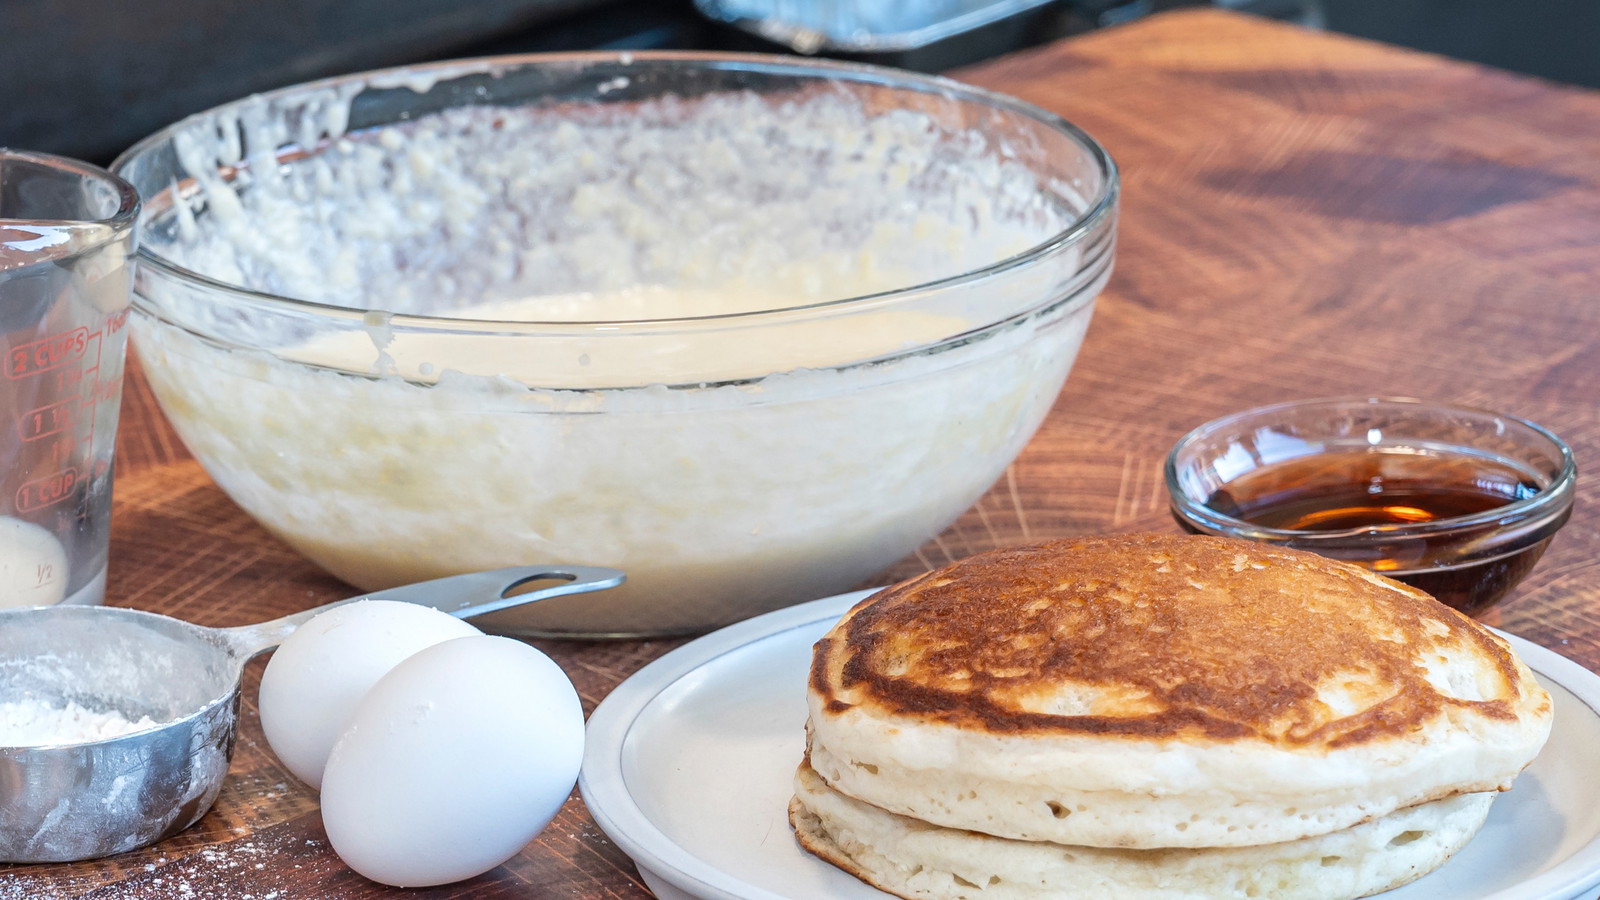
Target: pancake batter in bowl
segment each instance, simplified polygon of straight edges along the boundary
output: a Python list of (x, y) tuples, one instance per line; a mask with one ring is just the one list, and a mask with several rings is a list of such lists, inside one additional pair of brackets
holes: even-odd
[(246, 297), (232, 305), (155, 267), (143, 281), (134, 335), (167, 415), (222, 488), (266, 526), (337, 576), (365, 589), (533, 559), (612, 565), (629, 571), (629, 585), (602, 598), (542, 602), (493, 623), (502, 629), (567, 634), (655, 634), (695, 631), (859, 583), (942, 528), (987, 489), (1038, 425), (1071, 365), (1109, 266), (1109, 222), (1092, 254), (1066, 244), (1004, 271), (982, 271), (1058, 236), (1088, 205), (1070, 184), (1043, 191), (1022, 147), (998, 146), (983, 132), (943, 122), (937, 111), (877, 110), (849, 92), (805, 91), (775, 98), (747, 91), (598, 104), (458, 108), (369, 132), (305, 134), (282, 166), (248, 153), (295, 136), (286, 123), (323, 121), (346, 96), (331, 88), (314, 98), (267, 97), (237, 110), (238, 147), (210, 118), (178, 131), (172, 145), (195, 181), (154, 239), (158, 255), (216, 280), (325, 307)]

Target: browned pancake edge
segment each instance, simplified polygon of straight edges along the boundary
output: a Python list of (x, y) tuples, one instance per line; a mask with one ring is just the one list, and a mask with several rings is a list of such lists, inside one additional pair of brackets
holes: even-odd
[[(857, 605), (816, 645), (809, 684), (826, 715), (859, 707), (870, 714), (997, 734), (1100, 735), (1155, 739), (1259, 740), (1285, 746), (1332, 748), (1416, 733), (1428, 722), (1459, 708), (1488, 719), (1516, 719), (1524, 696), (1523, 672), (1508, 647), (1487, 629), (1413, 588), (1313, 554), (1227, 538), (1139, 534), (1066, 539), (980, 554), (885, 589)], [(1494, 673), (1495, 688), (1483, 700), (1444, 696), (1429, 683), (1417, 661), (1430, 653), (1474, 656)], [(1069, 715), (1051, 712), (1045, 699), (1064, 684), (1090, 689), (1103, 698), (1094, 708)], [(1337, 714), (1318, 695), (1331, 682), (1345, 683), (1358, 708), (1352, 714)]]

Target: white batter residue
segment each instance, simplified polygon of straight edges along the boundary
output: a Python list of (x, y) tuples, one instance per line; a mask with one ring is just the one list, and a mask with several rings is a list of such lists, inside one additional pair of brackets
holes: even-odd
[(375, 132), (337, 136), (318, 153), (289, 167), (255, 166), (228, 184), (208, 173), (237, 156), (233, 145), (216, 146), (216, 129), (181, 134), (176, 146), (204, 191), (190, 202), (205, 204), (177, 233), (153, 229), (146, 240), (178, 263), (225, 282), (303, 300), (402, 314), (470, 317), (478, 306), (511, 302), (531, 321), (637, 320), (780, 309), (901, 289), (980, 269), (1037, 245), (1077, 213), (1040, 193), (1036, 176), (971, 133), (940, 134), (930, 116), (904, 110), (872, 115), (850, 98), (825, 96), (776, 104), (754, 94), (728, 92), (692, 102), (670, 97), (633, 104), (551, 108), (461, 107)]
[(84, 743), (109, 739), (156, 727), (157, 723), (147, 716), (131, 720), (116, 710), (92, 710), (72, 701), (62, 705), (52, 705), (37, 699), (0, 702), (0, 747), (22, 747)]

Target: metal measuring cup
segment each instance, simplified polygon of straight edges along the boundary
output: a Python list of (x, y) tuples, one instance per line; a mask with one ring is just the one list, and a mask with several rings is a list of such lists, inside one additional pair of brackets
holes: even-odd
[[(625, 579), (622, 571), (573, 565), (510, 568), (448, 577), (339, 601), (267, 622), (229, 628), (209, 628), (154, 613), (114, 607), (58, 606), (0, 610), (0, 703), (31, 698), (62, 706), (71, 701), (91, 710), (114, 710), (134, 721), (146, 715), (159, 726), (105, 740), (44, 746), (0, 747), (0, 863), (66, 862), (106, 856), (153, 844), (188, 827), (208, 811), (221, 789), (233, 748), (243, 668), (251, 658), (276, 646), (308, 619), (335, 606), (367, 599), (410, 602), (467, 618), (542, 599), (615, 587)], [(543, 580), (560, 580), (559, 584), (511, 596), (516, 587)]]

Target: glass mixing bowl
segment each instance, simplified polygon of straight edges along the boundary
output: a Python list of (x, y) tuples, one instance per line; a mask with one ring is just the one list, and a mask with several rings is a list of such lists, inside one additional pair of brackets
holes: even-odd
[(255, 96), (184, 120), (133, 147), (114, 165), (147, 203), (132, 332), (149, 380), (171, 423), (218, 484), (260, 523), (333, 574), (366, 591), (464, 571), (535, 562), (609, 565), (629, 572), (624, 589), (537, 604), (485, 621), (496, 630), (533, 634), (633, 636), (694, 632), (857, 585), (943, 529), (1001, 475), (1049, 410), (1072, 364), (1113, 261), (1118, 177), (1104, 149), (1067, 121), (1018, 101), (948, 81), (862, 66), (767, 57), (682, 54), (584, 54), (484, 59), (356, 75)]

